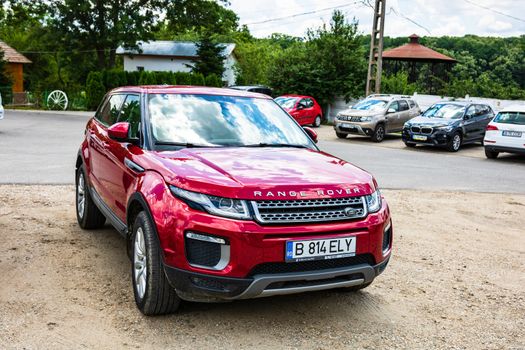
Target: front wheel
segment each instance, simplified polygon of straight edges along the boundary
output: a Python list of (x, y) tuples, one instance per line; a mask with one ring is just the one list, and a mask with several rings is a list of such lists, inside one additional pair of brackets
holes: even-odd
[(462, 141), (461, 135), (459, 133), (455, 133), (451, 138), (447, 144), (447, 150), (451, 152), (457, 152), (459, 149), (461, 145)]
[(488, 159), (496, 159), (498, 157), (499, 153), (499, 152), (488, 150), (490, 149), (485, 148), (485, 154)]
[(133, 287), (136, 305), (143, 314), (148, 315), (159, 315), (171, 313), (176, 311), (180, 303), (180, 299), (169, 283), (164, 272), (161, 251), (152, 223), (146, 213), (142, 211), (137, 216), (134, 222), (132, 230), (132, 277)]
[(375, 142), (382, 142), (384, 139), (386, 133), (385, 128), (383, 124), (378, 124), (375, 129), (372, 135), (372, 140)]
[(319, 127), (321, 124), (321, 116), (319, 115), (317, 115), (314, 120), (313, 124), (311, 125), (314, 127)]

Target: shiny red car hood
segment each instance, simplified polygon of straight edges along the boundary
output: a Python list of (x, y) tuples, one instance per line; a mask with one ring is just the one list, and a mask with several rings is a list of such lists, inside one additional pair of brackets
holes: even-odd
[(167, 182), (183, 189), (224, 197), (247, 199), (278, 199), (344, 197), (371, 194), (375, 189), (374, 180), (369, 173), (346, 162), (325, 153), (307, 149), (287, 148), (194, 148), (171, 152), (151, 152), (156, 170), (161, 172)]

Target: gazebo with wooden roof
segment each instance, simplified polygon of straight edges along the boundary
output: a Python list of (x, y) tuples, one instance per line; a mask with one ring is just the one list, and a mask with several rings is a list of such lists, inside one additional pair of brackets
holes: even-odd
[(12, 93), (20, 93), (24, 91), (23, 82), (23, 64), (33, 63), (29, 59), (2, 41), (0, 41), (0, 49), (3, 53), (3, 59), (7, 62), (6, 67), (6, 72), (10, 75), (13, 82), (12, 89)]
[[(393, 49), (385, 50), (382, 55), (382, 59), (387, 62), (390, 61), (394, 63), (393, 66), (394, 73), (397, 73), (403, 65), (399, 63), (405, 62), (408, 69), (410, 82), (415, 82), (417, 79), (417, 66), (423, 64), (429, 64), (431, 74), (435, 76), (442, 76), (443, 80), (447, 80), (447, 76), (446, 71), (450, 70), (453, 64), (457, 62), (456, 60), (420, 44), (419, 41), (420, 37), (415, 34), (409, 35), (409, 43)], [(432, 81), (429, 81), (431, 91), (433, 86)], [(444, 69), (439, 69), (441, 67)]]

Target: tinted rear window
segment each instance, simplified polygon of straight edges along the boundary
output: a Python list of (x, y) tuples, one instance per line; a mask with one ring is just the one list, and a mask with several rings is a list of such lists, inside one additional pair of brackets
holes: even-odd
[(494, 122), (506, 124), (508, 124), (525, 125), (525, 113), (521, 112), (501, 112), (497, 114), (498, 115), (494, 118)]

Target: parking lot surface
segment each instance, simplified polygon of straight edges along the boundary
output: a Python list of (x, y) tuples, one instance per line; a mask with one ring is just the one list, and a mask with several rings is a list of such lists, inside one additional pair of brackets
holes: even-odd
[[(488, 192), (525, 193), (525, 157), (505, 155), (494, 161), (485, 159), (481, 145), (471, 145), (454, 154), (438, 149), (419, 147), (415, 149), (406, 149), (399, 136), (391, 136), (381, 144), (375, 144), (366, 138), (354, 137), (344, 140), (337, 139), (331, 127), (325, 126), (318, 129), (320, 137), (319, 145), (322, 150), (333, 154), (373, 173), (383, 188)], [(85, 125), (90, 113), (63, 114), (53, 112), (7, 111), (5, 119), (0, 122), (0, 183), (39, 184), (69, 184), (74, 182), (73, 172), (76, 155), (82, 138)]]
[(0, 185), (0, 271), (0, 342), (2, 348), (31, 349), (102, 349), (137, 348), (160, 349), (381, 349), (521, 349), (525, 347), (525, 236), (523, 230), (525, 195), (515, 195), (405, 191), (384, 191), (393, 211), (395, 237), (393, 258), (385, 271), (369, 288), (357, 293), (329, 291), (218, 304), (183, 303), (178, 314), (160, 317), (144, 317), (135, 307), (130, 278), (131, 265), (126, 255), (123, 239), (111, 228), (83, 232), (76, 223), (73, 186), (26, 186)]

